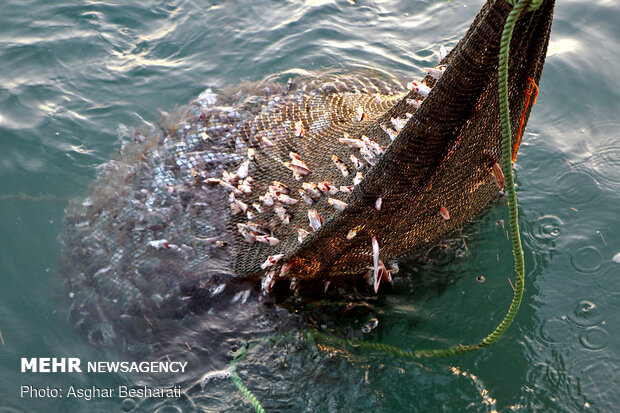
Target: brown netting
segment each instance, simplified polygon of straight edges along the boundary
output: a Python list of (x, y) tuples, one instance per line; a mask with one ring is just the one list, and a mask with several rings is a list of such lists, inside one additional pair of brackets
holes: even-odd
[[(261, 266), (269, 256), (284, 255), (277, 265), (274, 280), (339, 277), (364, 273), (372, 262), (371, 238), (376, 237), (380, 247), (380, 258), (387, 262), (401, 257), (457, 228), (481, 210), (499, 192), (490, 173), (493, 164), (501, 161), (501, 153), (497, 82), (499, 44), (504, 22), (512, 7), (504, 0), (488, 0), (464, 37), (441, 63), (446, 69), (438, 82), (428, 75), (423, 82), (433, 88), (426, 100), (416, 92), (398, 95), (332, 93), (326, 95), (302, 96), (302, 100), (269, 109), (246, 124), (234, 144), (241, 158), (250, 157), (249, 175), (253, 180), (251, 192), (234, 195), (229, 229), (235, 236), (235, 271), (248, 276), (261, 274), (264, 270)], [(510, 50), (509, 93), (514, 139), (522, 111), (526, 111), (526, 122), (531, 107), (525, 108), (527, 77), (538, 83), (542, 72), (551, 26), (554, 0), (545, 0), (538, 11), (525, 13), (517, 23)], [(328, 182), (332, 187), (355, 186), (353, 191), (321, 195), (311, 206), (304, 202), (299, 192), (303, 183)], [(363, 136), (380, 145), (383, 153), (366, 161), (359, 148), (340, 142), (341, 138), (359, 139)], [(285, 196), (269, 207), (262, 200), (274, 180), (283, 183), (297, 203), (288, 206)], [(309, 224), (308, 210), (316, 210), (324, 222), (314, 232)], [(349, 174), (346, 178), (333, 161), (333, 155), (346, 164)], [(262, 235), (280, 240), (277, 245), (251, 240)], [(340, 213), (327, 199), (333, 198), (348, 204)], [(356, 170), (351, 155), (365, 163), (361, 170)], [(362, 183), (353, 186), (357, 171), (363, 174)], [(310, 232), (301, 243), (298, 239), (300, 229)], [(299, 164), (297, 180), (291, 168), (291, 162)], [(417, 111), (408, 98), (423, 102)], [(443, 208), (449, 212), (449, 220), (438, 213)], [(375, 208), (379, 197), (381, 201), (380, 209)], [(393, 142), (389, 134), (397, 134)], [(303, 163), (294, 160), (297, 154)]]

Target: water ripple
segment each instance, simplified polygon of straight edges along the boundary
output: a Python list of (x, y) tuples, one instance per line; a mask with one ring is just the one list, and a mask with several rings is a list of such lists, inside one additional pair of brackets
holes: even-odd
[(594, 274), (600, 269), (603, 261), (603, 256), (597, 247), (590, 245), (577, 248), (571, 255), (570, 260), (572, 267), (582, 274)]
[(599, 351), (607, 349), (609, 342), (609, 332), (605, 329), (601, 327), (597, 326), (593, 326), (588, 328), (581, 333), (579, 338), (580, 342), (586, 349), (595, 351)]
[(590, 174), (582, 171), (569, 171), (560, 175), (554, 180), (553, 185), (555, 189), (556, 197), (567, 205), (572, 206), (583, 206), (596, 203), (600, 196), (600, 187), (598, 183)]

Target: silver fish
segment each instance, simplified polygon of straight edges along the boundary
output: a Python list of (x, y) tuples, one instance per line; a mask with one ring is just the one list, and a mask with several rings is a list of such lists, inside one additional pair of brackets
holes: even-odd
[(354, 177), (353, 182), (354, 186), (355, 186), (359, 185), (362, 181), (363, 179), (363, 175), (361, 172), (357, 172), (356, 176)]
[(298, 240), (301, 244), (303, 242), (306, 237), (310, 234), (310, 232), (300, 228), (298, 230)]
[(333, 195), (337, 193), (338, 189), (326, 181), (317, 184), (318, 189), (322, 192), (329, 195)]
[(311, 182), (304, 182), (306, 183), (302, 183), (302, 188), (309, 193), (310, 196), (315, 200), (321, 197), (322, 194), (318, 187), (315, 183)]
[(364, 163), (360, 160), (354, 155), (350, 155), (350, 159), (356, 169), (361, 169), (364, 167)]
[(348, 205), (348, 204), (344, 202), (337, 199), (332, 198), (328, 198), (327, 202), (335, 208), (340, 211), (343, 211)]
[(323, 220), (316, 210), (308, 210), (308, 216), (310, 224), (310, 225), (314, 231), (318, 230), (323, 223)]
[(278, 200), (283, 203), (289, 205), (293, 205), (299, 202), (298, 201), (298, 200), (289, 196), (285, 194), (281, 194), (279, 195), (278, 196)]
[(303, 201), (308, 205), (313, 205), (315, 202), (315, 200), (306, 193), (303, 189), (299, 189), (298, 191)]
[(419, 94), (424, 97), (428, 96), (431, 90), (431, 88), (424, 84), (416, 81), (415, 80), (410, 82), (407, 85), (407, 89), (408, 89)]
[(340, 171), (344, 178), (349, 176), (349, 171), (347, 165), (335, 155), (332, 155), (331, 158), (333, 162)]
[(274, 210), (276, 214), (284, 224), (288, 224), (290, 223), (290, 219), (291, 217), (286, 210), (283, 205), (279, 203), (275, 205)]
[(278, 255), (269, 256), (266, 260), (261, 266), (262, 269), (265, 269), (269, 267), (274, 265), (281, 260), (284, 256), (283, 254), (276, 254)]
[(419, 109), (422, 103), (422, 101), (414, 99), (408, 99), (410, 98), (406, 99), (406, 103), (416, 109)]

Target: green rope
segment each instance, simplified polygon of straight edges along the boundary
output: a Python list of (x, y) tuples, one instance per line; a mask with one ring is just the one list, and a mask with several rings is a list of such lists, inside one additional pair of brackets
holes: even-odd
[(510, 46), (515, 25), (524, 10), (531, 11), (537, 10), (544, 0), (506, 0), (513, 7), (506, 20), (502, 34), (500, 46), (498, 76), (498, 82), (500, 117), (502, 133), (502, 148), (503, 170), (505, 176), (508, 199), (510, 227), (516, 275), (513, 298), (507, 313), (501, 323), (486, 337), (478, 343), (470, 345), (459, 345), (444, 349), (406, 351), (399, 347), (378, 343), (363, 342), (356, 340), (345, 340), (324, 335), (318, 331), (313, 334), (318, 338), (325, 338), (330, 341), (342, 344), (348, 344), (392, 354), (399, 357), (410, 358), (437, 357), (446, 357), (465, 353), (485, 347), (495, 342), (504, 334), (515, 318), (523, 297), (524, 287), (524, 260), (518, 222), (517, 199), (512, 168), (512, 139), (508, 92), (508, 66)]
[(242, 380), (238, 375), (235, 370), (235, 366), (238, 361), (247, 355), (250, 349), (256, 345), (263, 340), (257, 340), (249, 342), (247, 346), (241, 347), (233, 356), (233, 358), (230, 364), (231, 373), (230, 377), (233, 382), (237, 388), (254, 408), (257, 413), (266, 413), (260, 402), (254, 395), (245, 385)]
[(265, 409), (262, 406), (260, 402), (253, 394), (245, 385), (242, 380), (237, 374), (237, 373), (233, 371), (230, 376), (232, 380), (238, 389), (252, 405), (257, 413), (266, 413)]

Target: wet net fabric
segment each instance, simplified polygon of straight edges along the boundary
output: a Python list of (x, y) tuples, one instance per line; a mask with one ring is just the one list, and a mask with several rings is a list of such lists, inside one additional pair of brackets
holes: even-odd
[(70, 320), (95, 344), (118, 344), (128, 349), (138, 351), (156, 335), (179, 326), (170, 320), (182, 323), (192, 315), (206, 312), (212, 309), (245, 304), (254, 294), (247, 285), (230, 283), (236, 275), (233, 269), (233, 234), (227, 230), (230, 215), (229, 188), (205, 183), (207, 179), (221, 177), (224, 171), (236, 170), (247, 154), (247, 145), (240, 139), (241, 133), (255, 117), (278, 108), (301, 104), (306, 98), (343, 93), (354, 95), (380, 94), (386, 96), (402, 94), (405, 88), (393, 78), (380, 79), (365, 72), (353, 75), (324, 74), (320, 77), (298, 77), (292, 86), (267, 80), (258, 84), (246, 84), (218, 95), (208, 90), (203, 92), (195, 102), (163, 117), (158, 124), (143, 130), (120, 129), (122, 144), (116, 158), (103, 164), (85, 199), (73, 200), (67, 208), (61, 240), (64, 249), (58, 268), (69, 292)]
[[(135, 334), (149, 335), (166, 325), (159, 320), (182, 319), (216, 306), (218, 300), (246, 301), (249, 293), (230, 284), (233, 277), (261, 280), (264, 291), (269, 291), (277, 284), (294, 287), (304, 280), (331, 280), (346, 283), (362, 279), (373, 262), (372, 238), (378, 240), (380, 260), (389, 263), (435, 241), (466, 222), (499, 193), (491, 175), (492, 166), (500, 160), (500, 132), (497, 90), (497, 72), (500, 35), (511, 6), (503, 0), (491, 0), (485, 5), (462, 40), (441, 62), (439, 81), (429, 75), (419, 85), (419, 92), (407, 91), (400, 82), (371, 73), (351, 75), (325, 74), (318, 78), (297, 78), (286, 84), (271, 81), (238, 87), (235, 91), (218, 95), (206, 90), (194, 104), (165, 117), (153, 130), (130, 133), (115, 159), (103, 165), (85, 200), (72, 202), (67, 209), (60, 271), (70, 291), (72, 320), (96, 343), (127, 341)], [(517, 130), (521, 114), (529, 115), (525, 93), (528, 77), (539, 83), (550, 30), (554, 1), (545, 0), (538, 11), (525, 13), (518, 22), (512, 41), (509, 81), (513, 132)]]
[[(250, 150), (249, 174), (255, 183), (251, 193), (238, 196), (233, 200), (230, 230), (235, 236), (235, 270), (243, 275), (259, 274), (264, 269), (276, 269), (262, 285), (284, 279), (338, 278), (366, 272), (372, 261), (371, 239), (375, 236), (380, 247), (380, 259), (386, 262), (397, 259), (457, 228), (481, 210), (499, 192), (491, 174), (493, 164), (502, 161), (497, 86), (498, 53), (502, 28), (512, 6), (501, 0), (485, 5), (464, 37), (441, 63), (445, 70), (437, 82), (430, 74), (421, 83), (433, 88), (424, 100), (425, 90), (411, 91), (398, 99), (377, 95), (355, 95), (339, 94), (311, 97), (260, 116), (245, 125), (239, 137)], [(528, 77), (538, 83), (541, 75), (550, 31), (554, 1), (546, 0), (538, 11), (525, 13), (518, 23), (513, 37), (509, 74), (511, 118), (515, 139), (522, 111), (526, 111), (526, 122), (531, 108), (525, 106)], [(265, 241), (267, 236), (274, 238), (272, 245)]]

